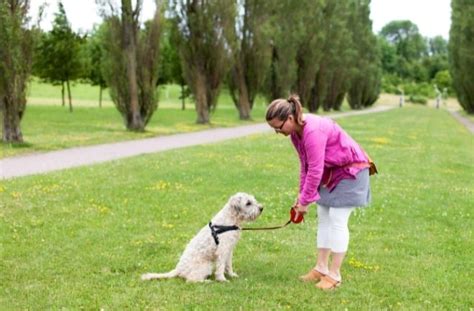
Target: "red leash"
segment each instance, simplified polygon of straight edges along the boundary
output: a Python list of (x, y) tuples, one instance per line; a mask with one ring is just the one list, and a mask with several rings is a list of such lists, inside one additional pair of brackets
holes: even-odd
[(285, 224), (278, 226), (269, 227), (253, 228), (241, 228), (241, 230), (270, 230), (279, 229), (287, 226), (288, 224), (293, 223), (297, 224), (303, 221), (304, 220), (304, 216), (302, 213), (297, 213), (294, 207), (293, 206), (290, 210), (290, 218)]

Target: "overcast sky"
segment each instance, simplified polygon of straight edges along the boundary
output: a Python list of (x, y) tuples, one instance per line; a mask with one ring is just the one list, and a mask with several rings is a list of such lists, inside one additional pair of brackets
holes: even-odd
[[(371, 0), (371, 18), (373, 22), (373, 28), (374, 32), (378, 33), (384, 25), (394, 20), (410, 20), (417, 25), (421, 34), (426, 37), (432, 37), (440, 35), (447, 39), (449, 36), (449, 30), (451, 22), (451, 15), (450, 0)], [(87, 31), (91, 29), (94, 23), (100, 23), (101, 19), (98, 15), (95, 0), (63, 0), (67, 16), (74, 30), (78, 30)], [(51, 23), (57, 10), (57, 0), (31, 0), (31, 13), (33, 17), (37, 15), (38, 8), (41, 4), (46, 2), (48, 6), (45, 13), (41, 27), (46, 30), (51, 29)], [(147, 19), (152, 17), (154, 9), (154, 0), (143, 0), (144, 5), (142, 19)]]

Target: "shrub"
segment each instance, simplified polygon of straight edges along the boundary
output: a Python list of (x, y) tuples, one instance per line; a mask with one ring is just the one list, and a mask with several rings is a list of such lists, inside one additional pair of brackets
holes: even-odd
[(433, 82), (437, 85), (440, 90), (442, 90), (446, 88), (448, 92), (448, 94), (452, 94), (454, 93), (452, 83), (452, 78), (449, 72), (449, 70), (444, 70), (437, 72), (433, 80)]
[(410, 95), (409, 100), (409, 102), (421, 104), (426, 105), (427, 101), (427, 98), (423, 96), (419, 95)]

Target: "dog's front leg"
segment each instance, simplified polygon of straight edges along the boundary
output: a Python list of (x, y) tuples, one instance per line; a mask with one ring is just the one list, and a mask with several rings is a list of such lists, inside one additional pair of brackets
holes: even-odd
[(238, 277), (238, 276), (233, 270), (233, 266), (232, 262), (233, 256), (233, 251), (231, 251), (227, 259), (225, 270), (226, 274), (231, 277)]
[(227, 281), (224, 274), (226, 267), (226, 265), (228, 258), (229, 249), (226, 248), (225, 245), (221, 245), (221, 246), (218, 250), (217, 254), (216, 263), (215, 277), (216, 281), (224, 282)]

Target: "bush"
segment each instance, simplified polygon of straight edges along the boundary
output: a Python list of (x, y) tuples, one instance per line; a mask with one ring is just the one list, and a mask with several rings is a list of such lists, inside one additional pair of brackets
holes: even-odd
[(427, 101), (427, 98), (423, 96), (419, 95), (411, 95), (409, 98), (409, 102), (421, 104), (426, 105)]
[(426, 97), (435, 97), (436, 93), (435, 95), (434, 87), (430, 84), (426, 82), (420, 83), (416, 83), (412, 82), (412, 83), (402, 85), (406, 94), (415, 95)]
[(433, 80), (433, 83), (435, 83), (441, 91), (446, 88), (448, 92), (450, 95), (454, 94), (454, 93), (452, 85), (452, 79), (450, 74), (448, 70), (443, 70), (438, 72), (437, 72)]
[(400, 85), (402, 81), (398, 76), (387, 74), (385, 74), (382, 78), (382, 91), (386, 93), (395, 94), (399, 94), (398, 86)]

